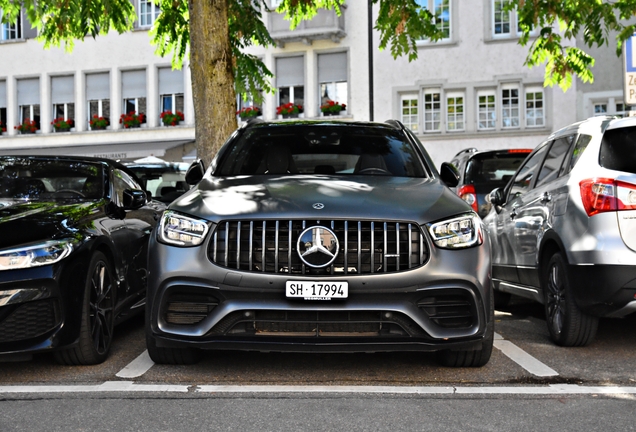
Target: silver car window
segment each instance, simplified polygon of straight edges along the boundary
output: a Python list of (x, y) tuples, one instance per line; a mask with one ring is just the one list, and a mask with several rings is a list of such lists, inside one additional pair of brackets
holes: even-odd
[(539, 186), (547, 183), (559, 177), (563, 172), (562, 165), (563, 167), (563, 162), (573, 140), (573, 136), (561, 138), (554, 141), (539, 173), (536, 186)]
[(545, 145), (533, 153), (516, 175), (509, 191), (508, 198), (513, 198), (526, 192), (532, 187), (533, 181), (544, 158), (546, 152), (549, 147)]

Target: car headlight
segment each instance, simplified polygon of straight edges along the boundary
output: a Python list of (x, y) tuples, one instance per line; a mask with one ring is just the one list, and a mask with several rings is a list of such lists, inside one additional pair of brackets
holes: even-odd
[(163, 242), (172, 245), (187, 247), (200, 245), (204, 240), (210, 226), (210, 222), (201, 219), (197, 219), (180, 214), (173, 211), (164, 211), (158, 233), (158, 239)]
[(434, 242), (437, 247), (448, 249), (455, 249), (471, 247), (482, 243), (482, 234), (481, 221), (477, 214), (471, 213), (427, 225)]
[(72, 243), (66, 240), (52, 240), (10, 249), (0, 250), (0, 270), (10, 270), (28, 268), (53, 264), (58, 262), (67, 257), (73, 249)]

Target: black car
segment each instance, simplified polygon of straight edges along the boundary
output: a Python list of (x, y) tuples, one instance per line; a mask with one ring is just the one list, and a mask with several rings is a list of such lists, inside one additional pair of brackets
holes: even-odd
[(52, 156), (1, 156), (0, 161), (0, 288), (0, 356), (28, 355), (38, 352), (54, 351), (56, 360), (64, 364), (96, 364), (105, 360), (110, 348), (115, 324), (137, 312), (143, 311), (147, 281), (147, 249), (149, 236), (163, 207), (148, 208), (145, 194), (131, 172), (116, 162), (104, 159)]
[(440, 176), (418, 139), (399, 122), (373, 123), (300, 121), (277, 123), (251, 121), (230, 137), (205, 174), (201, 163), (192, 166), (185, 179), (198, 185), (170, 204), (151, 240), (149, 256), (149, 278), (146, 320), (147, 344), (150, 357), (157, 363), (189, 363), (197, 361), (201, 349), (229, 349), (326, 352), (421, 351), (439, 352), (443, 363), (452, 366), (482, 366), (489, 361), (493, 344), (493, 307), (491, 291), (490, 246), (478, 215), (446, 185), (458, 182), (454, 167), (444, 164)]
[(493, 189), (505, 186), (525, 159), (530, 153), (532, 149), (512, 149), (479, 151), (475, 148), (469, 148), (457, 153), (451, 162), (458, 170), (460, 174), (460, 179), (458, 184), (454, 189), (458, 195), (468, 203), (482, 218), (489, 213), (491, 206), (487, 196)]

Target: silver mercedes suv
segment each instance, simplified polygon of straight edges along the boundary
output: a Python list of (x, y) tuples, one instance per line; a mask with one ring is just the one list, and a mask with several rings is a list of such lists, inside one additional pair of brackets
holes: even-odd
[(636, 311), (636, 118), (595, 117), (558, 130), (532, 152), (505, 188), (497, 188), (489, 195), (493, 208), (484, 220), (493, 246), (493, 279), (496, 306), (504, 305), (511, 293), (544, 303), (550, 336), (556, 344), (564, 346), (582, 346), (591, 342), (596, 334), (599, 317), (622, 317)]

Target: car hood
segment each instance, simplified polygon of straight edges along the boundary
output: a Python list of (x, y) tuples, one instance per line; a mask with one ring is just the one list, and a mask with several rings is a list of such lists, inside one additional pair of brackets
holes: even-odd
[(0, 205), (0, 248), (6, 248), (38, 241), (71, 236), (78, 230), (74, 227), (79, 220), (92, 211), (94, 205), (87, 203), (69, 203), (10, 201), (3, 200)]
[(285, 219), (312, 218), (400, 220), (422, 223), (431, 222), (471, 210), (468, 205), (437, 179), (373, 176), (325, 176), (315, 175), (297, 176), (247, 176), (223, 178), (205, 178), (196, 187), (171, 204), (170, 209), (217, 222), (226, 219), (253, 219), (270, 218)]

